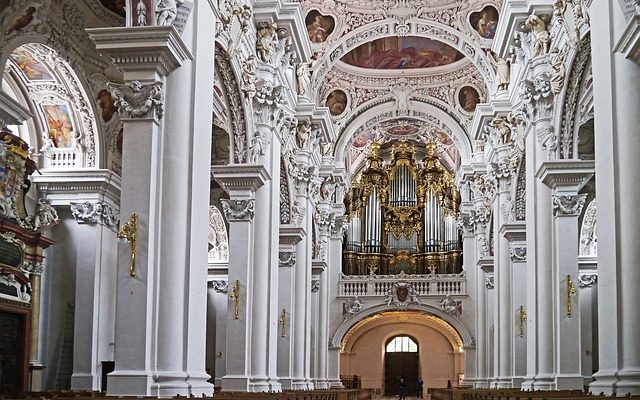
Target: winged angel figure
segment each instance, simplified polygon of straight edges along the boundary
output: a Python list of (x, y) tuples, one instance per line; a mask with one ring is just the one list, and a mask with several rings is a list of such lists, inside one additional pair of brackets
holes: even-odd
[(122, 119), (141, 118), (147, 118), (152, 117), (152, 112), (155, 107), (157, 118), (163, 117), (163, 94), (161, 82), (155, 82), (152, 84), (143, 86), (141, 82), (137, 81), (133, 81), (128, 84), (109, 84), (109, 88), (114, 99), (120, 115)]

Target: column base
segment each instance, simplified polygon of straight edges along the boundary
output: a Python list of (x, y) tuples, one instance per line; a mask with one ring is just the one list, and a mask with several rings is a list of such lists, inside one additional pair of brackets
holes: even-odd
[(144, 371), (114, 371), (107, 376), (107, 396), (151, 396), (150, 390), (149, 390), (153, 381), (151, 374)]
[(636, 395), (640, 394), (640, 370), (635, 369), (633, 370), (627, 370), (623, 369), (618, 372), (618, 381), (615, 385), (615, 392), (617, 396), (628, 395), (626, 394)]
[(615, 393), (615, 386), (617, 382), (616, 371), (613, 370), (605, 371), (600, 370), (592, 376), (596, 380), (589, 385), (589, 391), (594, 394), (598, 394), (602, 393), (605, 395), (610, 396)]
[(307, 390), (309, 389), (308, 382), (305, 380), (300, 378), (296, 379), (295, 378), (293, 379), (291, 389), (294, 390)]
[(524, 377), (524, 380), (522, 381), (520, 386), (522, 390), (530, 391), (533, 390), (534, 380), (532, 377)]
[(344, 387), (340, 379), (331, 379), (327, 382), (329, 383), (329, 388), (332, 389), (343, 389)]
[(250, 379), (248, 376), (238, 375), (227, 375), (221, 378), (221, 382), (222, 390), (226, 392), (226, 391), (230, 391), (249, 392), (249, 383)]
[(542, 374), (534, 376), (534, 381), (532, 386), (532, 390), (555, 390), (556, 383), (553, 376), (548, 374)]
[[(94, 390), (93, 383), (95, 378), (92, 374), (88, 373), (73, 373), (71, 377), (71, 384), (70, 386), (71, 390)], [(96, 384), (97, 386), (97, 381)]]
[(474, 383), (474, 388), (479, 389), (485, 389), (489, 388), (489, 383), (488, 379), (484, 378), (476, 378), (475, 382)]
[(521, 388), (524, 381), (525, 381), (525, 377), (519, 376), (514, 376), (512, 379), (512, 388)]
[(307, 389), (310, 390), (314, 390), (315, 388), (314, 381), (311, 379), (307, 379), (306, 381), (307, 385)]
[(316, 379), (314, 383), (315, 390), (316, 389), (320, 390), (325, 389), (329, 389), (330, 387), (330, 386), (329, 382), (325, 379)]
[(39, 391), (43, 391), (43, 370), (45, 367), (43, 364), (37, 361), (29, 361), (29, 372), (30, 374), (29, 379), (30, 383), (29, 388), (31, 392)]
[(260, 376), (256, 377), (249, 378), (248, 387), (248, 392), (267, 392), (271, 391), (271, 385), (268, 379), (268, 377), (264, 376)]
[(555, 377), (556, 385), (555, 390), (565, 390), (578, 389), (582, 390), (584, 387), (584, 379), (582, 375), (576, 374), (568, 374), (564, 375), (560, 374)]
[(272, 392), (282, 392), (283, 388), (281, 382), (277, 379), (273, 379), (273, 378), (268, 380), (269, 387), (269, 391)]
[(512, 383), (512, 378), (510, 377), (497, 377), (493, 382), (491, 387), (499, 389), (503, 388), (512, 388), (513, 384)]
[(281, 385), (282, 390), (288, 390), (292, 389), (292, 379), (289, 377), (285, 377), (287, 378), (280, 378), (279, 381)]

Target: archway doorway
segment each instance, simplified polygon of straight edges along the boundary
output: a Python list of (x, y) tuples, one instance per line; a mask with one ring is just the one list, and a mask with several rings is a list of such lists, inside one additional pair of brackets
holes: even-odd
[(419, 358), (418, 345), (414, 339), (405, 335), (394, 337), (388, 341), (385, 347), (385, 395), (395, 395), (399, 393), (400, 385), (400, 380), (403, 379), (405, 384), (405, 395), (415, 395), (417, 379), (420, 373), (420, 362)]

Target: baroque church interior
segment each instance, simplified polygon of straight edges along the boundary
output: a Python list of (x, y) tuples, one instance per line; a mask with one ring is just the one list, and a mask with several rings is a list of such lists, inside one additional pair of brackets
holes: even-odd
[(267, 392), (360, 388), (381, 395), (397, 395), (402, 376), (410, 393), (421, 378), (425, 388), (583, 390), (610, 395), (640, 394), (640, 271), (634, 261), (640, 258), (640, 215), (637, 211), (640, 137), (640, 0), (0, 0), (0, 393), (56, 390), (101, 391), (114, 396), (209, 396), (216, 392)]

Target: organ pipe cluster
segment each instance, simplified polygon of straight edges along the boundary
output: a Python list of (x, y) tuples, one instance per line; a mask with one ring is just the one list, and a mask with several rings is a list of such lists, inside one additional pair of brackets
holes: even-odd
[[(358, 183), (353, 185), (345, 200), (349, 221), (344, 251), (343, 273), (354, 275), (363, 275), (375, 270), (380, 274), (394, 274), (399, 272), (424, 274), (429, 273), (457, 273), (461, 271), (461, 246), (460, 233), (456, 221), (459, 215), (460, 195), (453, 182), (453, 177), (441, 164), (436, 152), (436, 144), (429, 142), (423, 149), (407, 143), (401, 143), (392, 147), (390, 162), (385, 162), (381, 154), (381, 146), (377, 143), (372, 144), (367, 166)], [(425, 154), (421, 162), (416, 162), (416, 149)]]

